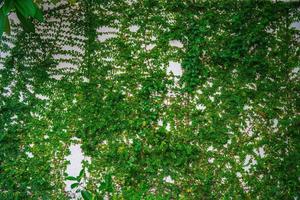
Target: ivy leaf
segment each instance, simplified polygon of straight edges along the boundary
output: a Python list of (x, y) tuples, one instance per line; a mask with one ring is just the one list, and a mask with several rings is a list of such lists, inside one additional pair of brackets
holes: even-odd
[(80, 184), (76, 182), (76, 183), (71, 184), (71, 189), (73, 189), (79, 185)]
[(35, 5), (32, 0), (16, 0), (15, 4), (16, 6), (17, 11), (21, 14), (26, 18), (31, 17), (29, 16), (34, 17), (36, 13), (36, 9)]
[(92, 200), (93, 197), (91, 193), (87, 191), (81, 191), (81, 194), (84, 200)]
[(77, 181), (77, 178), (76, 178), (72, 176), (68, 176), (67, 178), (66, 176), (66, 180), (70, 180)]
[(78, 178), (79, 180), (83, 177), (84, 173), (84, 169), (82, 169), (79, 174)]
[(18, 17), (21, 22), (21, 24), (23, 27), (25, 31), (30, 32), (35, 32), (35, 28), (33, 22), (32, 24), (31, 20), (25, 18), (21, 13), (17, 11), (17, 13), (16, 11)]

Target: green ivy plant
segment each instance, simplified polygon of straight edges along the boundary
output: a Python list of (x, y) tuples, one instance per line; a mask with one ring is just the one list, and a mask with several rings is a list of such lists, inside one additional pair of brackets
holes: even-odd
[(83, 183), (85, 180), (85, 169), (82, 169), (77, 177), (69, 176), (66, 173), (66, 180), (73, 181), (73, 182), (70, 187), (72, 188), (70, 189), (76, 189), (76, 193), (79, 193), (79, 191), (81, 195), (84, 200), (94, 200), (96, 199), (95, 195), (94, 195), (88, 191), (82, 189), (83, 185)]
[[(43, 11), (45, 23), (36, 24), (34, 32), (28, 32), (17, 24), (11, 23), (11, 35), (3, 34), (0, 46), (0, 181), (0, 199), (8, 200), (47, 199), (71, 199), (70, 191), (65, 191), (65, 180), (73, 181), (71, 187), (85, 199), (145, 199), (149, 200), (188, 199), (289, 199), (300, 198), (299, 181), (300, 168), (299, 99), (300, 33), (293, 23), (300, 21), (299, 2), (237, 0), (187, 1), (174, 0), (112, 1), (78, 0), (76, 6), (69, 4), (52, 4), (51, 8)], [(82, 160), (83, 169), (78, 176), (72, 177), (65, 173), (69, 163), (65, 158), (71, 153), (69, 147), (74, 143), (80, 144), (85, 157), (90, 157), (90, 161)], [(49, 1), (41, 1), (40, 8), (45, 8)], [(170, 69), (170, 64), (175, 64), (177, 71)], [(33, 19), (33, 11), (27, 19)]]
[(10, 25), (9, 21), (8, 16), (11, 12), (15, 12), (17, 15), (25, 31), (32, 32), (34, 32), (34, 25), (32, 21), (34, 19), (39, 20), (37, 21), (43, 22), (43, 14), (42, 12), (36, 3), (31, 0), (2, 0), (1, 4), (2, 4), (1, 8), (0, 9), (0, 37), (2, 36), (3, 32), (10, 34)]
[[(11, 12), (15, 12), (16, 13), (19, 20), (20, 20), (21, 24), (25, 31), (29, 32), (33, 32), (35, 31), (35, 27), (33, 21), (34, 20), (38, 20), (36, 21), (42, 22), (44, 21), (43, 12), (39, 7), (39, 5), (43, 2), (39, 0), (33, 1), (35, 0), (1, 0), (0, 3), (0, 38), (2, 37), (3, 31), (10, 35), (10, 26), (9, 17), (8, 17)], [(55, 4), (59, 2), (60, 1), (54, 0), (50, 1)], [(74, 0), (69, 0), (70, 3), (73, 4), (77, 1)]]

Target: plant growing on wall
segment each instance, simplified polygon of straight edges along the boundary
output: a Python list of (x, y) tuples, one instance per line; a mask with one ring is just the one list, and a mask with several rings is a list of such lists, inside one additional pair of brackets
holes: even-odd
[[(28, 32), (15, 23), (11, 24), (11, 36), (3, 34), (0, 50), (0, 181), (0, 199), (70, 199), (77, 194), (84, 199), (288, 199), (299, 198), (299, 139), (299, 55), (299, 31), (294, 22), (300, 22), (299, 2), (248, 1), (178, 1), (156, 0), (134, 1), (94, 1), (80, 0), (75, 7), (66, 2), (55, 4), (41, 1), (40, 8), (44, 8), (44, 22), (35, 24), (35, 32)], [(68, 149), (72, 143), (80, 144), (85, 156), (91, 158), (82, 161), (83, 170), (75, 176), (66, 175)], [(66, 180), (71, 181), (70, 190), (66, 190)]]
[[(39, 5), (43, 2), (40, 0), (35, 0), (37, 1), (31, 0), (1, 0), (0, 3), (0, 39), (4, 31), (5, 32), (10, 35), (10, 28), (9, 15), (12, 11), (16, 13), (19, 20), (20, 20), (21, 24), (25, 31), (30, 32), (34, 32), (34, 29), (35, 30), (33, 21), (34, 19), (40, 22), (44, 22), (43, 13), (41, 9), (40, 9), (38, 5)], [(73, 4), (77, 1), (74, 0), (69, 0), (70, 3)], [(56, 4), (60, 1), (54, 0), (50, 1), (54, 3)]]

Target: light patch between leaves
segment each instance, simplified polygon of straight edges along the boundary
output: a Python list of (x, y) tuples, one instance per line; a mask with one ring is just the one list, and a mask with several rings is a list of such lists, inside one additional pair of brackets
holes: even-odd
[(181, 76), (183, 72), (182, 69), (181, 64), (179, 62), (169, 61), (169, 65), (167, 69), (167, 74), (172, 74), (176, 76)]
[(167, 176), (162, 179), (167, 183), (175, 184), (173, 183), (176, 181), (173, 180), (171, 176)]
[(133, 25), (129, 27), (129, 30), (132, 32), (136, 32), (141, 28), (137, 25)]
[(178, 40), (171, 40), (170, 42), (169, 40), (169, 45), (173, 47), (175, 47), (182, 48), (183, 46), (183, 44)]

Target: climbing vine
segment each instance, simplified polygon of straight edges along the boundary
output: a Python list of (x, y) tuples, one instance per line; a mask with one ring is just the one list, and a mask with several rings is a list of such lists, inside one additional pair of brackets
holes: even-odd
[[(299, 198), (300, 159), (299, 110), (299, 73), (300, 61), (299, 36), (300, 6), (299, 2), (265, 1), (248, 0), (242, 1), (178, 1), (174, 0), (112, 1), (78, 0), (76, 4), (69, 4), (66, 0), (54, 4), (49, 1), (43, 1), (44, 22), (35, 24), (35, 32), (26, 32), (15, 19), (11, 19), (11, 36), (3, 34), (0, 46), (0, 178), (0, 199), (72, 199), (76, 197), (87, 199), (290, 199)], [(69, 147), (75, 143), (80, 144), (86, 158), (82, 162), (83, 170), (74, 177), (65, 172), (69, 162), (66, 158), (70, 153)], [(71, 189), (66, 189), (66, 180), (71, 182)]]

